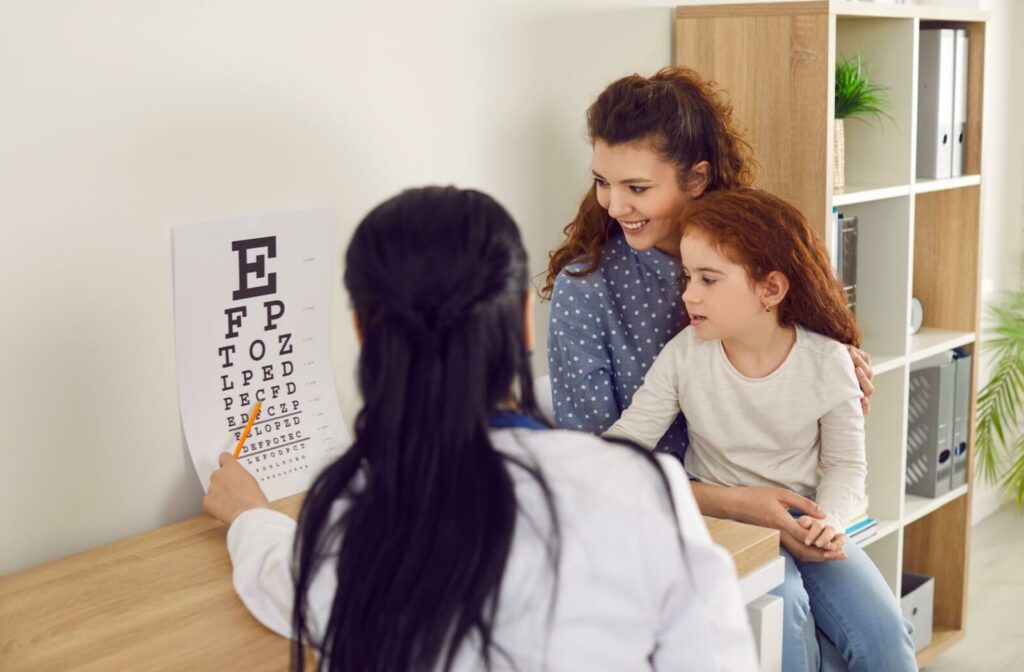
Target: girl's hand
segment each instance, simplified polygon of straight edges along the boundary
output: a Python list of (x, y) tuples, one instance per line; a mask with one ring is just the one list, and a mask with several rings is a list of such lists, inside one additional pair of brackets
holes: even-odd
[(243, 512), (255, 508), (268, 508), (268, 501), (254, 477), (229, 453), (220, 453), (219, 460), (220, 468), (212, 474), (208, 491), (203, 500), (204, 511), (218, 520), (229, 525)]
[(804, 536), (804, 544), (811, 545), (828, 550), (835, 550), (833, 543), (835, 539), (839, 536), (834, 528), (819, 519), (812, 518), (806, 515), (801, 517), (797, 520), (798, 524), (807, 531)]
[(847, 556), (844, 549), (845, 535), (839, 535), (842, 539), (836, 550), (827, 550), (807, 545), (800, 539), (791, 535), (784, 531), (780, 531), (780, 544), (795, 558), (803, 562), (821, 562), (837, 560), (845, 560)]
[(855, 372), (862, 392), (865, 395), (860, 399), (864, 415), (869, 414), (871, 406), (869, 397), (874, 393), (875, 389), (872, 382), (874, 375), (871, 365), (871, 359), (868, 353), (853, 346), (847, 346), (855, 367)]

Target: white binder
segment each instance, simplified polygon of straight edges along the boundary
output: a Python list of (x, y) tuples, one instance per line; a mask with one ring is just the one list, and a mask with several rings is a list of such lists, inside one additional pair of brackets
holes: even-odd
[(953, 106), (955, 34), (954, 29), (921, 29), (919, 47), (917, 166), (916, 173), (919, 178), (949, 178), (952, 173)]
[(951, 170), (951, 176), (959, 176), (964, 174), (965, 147), (967, 104), (967, 65), (968, 39), (966, 30), (956, 29), (955, 34), (954, 69), (952, 129), (953, 129)]

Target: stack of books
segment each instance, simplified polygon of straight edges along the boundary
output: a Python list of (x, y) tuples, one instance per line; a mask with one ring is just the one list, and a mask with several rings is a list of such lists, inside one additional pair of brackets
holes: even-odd
[(868, 499), (866, 494), (852, 514), (845, 532), (848, 539), (860, 545), (866, 540), (877, 534), (877, 521), (868, 514)]

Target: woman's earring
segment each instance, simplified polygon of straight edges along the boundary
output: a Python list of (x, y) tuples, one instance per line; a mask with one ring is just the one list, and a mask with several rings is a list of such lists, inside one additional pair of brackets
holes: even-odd
[(765, 312), (769, 312), (771, 311), (771, 307), (770, 305), (766, 305), (765, 308)]

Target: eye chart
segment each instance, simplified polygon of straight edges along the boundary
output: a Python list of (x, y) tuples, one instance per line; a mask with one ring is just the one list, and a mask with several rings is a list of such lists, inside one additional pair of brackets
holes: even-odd
[(330, 214), (325, 211), (308, 211), (175, 227), (172, 231), (176, 351), (181, 417), (191, 456), (204, 490), (222, 452), (233, 452), (257, 400), (262, 405), (238, 459), (257, 479), (270, 501), (307, 490), (314, 477), (349, 444), (349, 436), (341, 418), (331, 370), (329, 330), (333, 244)]

